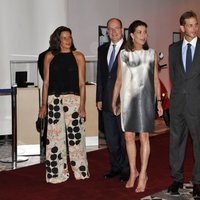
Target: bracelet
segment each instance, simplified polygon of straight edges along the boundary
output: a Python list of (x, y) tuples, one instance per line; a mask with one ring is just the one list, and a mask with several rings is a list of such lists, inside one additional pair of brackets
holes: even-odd
[(162, 102), (162, 100), (157, 100), (157, 102)]

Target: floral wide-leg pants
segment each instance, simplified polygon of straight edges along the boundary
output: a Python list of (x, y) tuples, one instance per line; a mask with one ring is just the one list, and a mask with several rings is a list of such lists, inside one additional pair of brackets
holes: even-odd
[(50, 183), (60, 183), (66, 181), (69, 177), (69, 173), (67, 161), (67, 144), (68, 146), (68, 151), (70, 164), (74, 174), (76, 180), (89, 178), (88, 164), (86, 152), (85, 141), (85, 132), (84, 123), (79, 116), (78, 111), (80, 103), (80, 97), (75, 95), (48, 95), (48, 128), (47, 133), (46, 156), (46, 181)]

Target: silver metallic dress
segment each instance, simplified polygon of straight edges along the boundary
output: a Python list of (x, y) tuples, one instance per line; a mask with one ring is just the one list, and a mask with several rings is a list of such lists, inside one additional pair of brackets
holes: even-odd
[(152, 48), (148, 50), (139, 50), (127, 52), (125, 49), (120, 52), (122, 72), (122, 85), (120, 93), (121, 107), (121, 119), (122, 127), (123, 131), (138, 132), (152, 132), (154, 128), (155, 105), (154, 80), (154, 74), (155, 52)]

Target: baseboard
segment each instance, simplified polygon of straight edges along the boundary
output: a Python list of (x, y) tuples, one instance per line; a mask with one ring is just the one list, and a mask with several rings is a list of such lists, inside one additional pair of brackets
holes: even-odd
[(99, 140), (98, 136), (92, 136), (90, 137), (86, 137), (86, 146), (98, 146), (99, 144)]
[(26, 156), (31, 155), (29, 156), (34, 155), (40, 155), (40, 145), (38, 144), (34, 144), (32, 145), (17, 145), (17, 155), (22, 156)]

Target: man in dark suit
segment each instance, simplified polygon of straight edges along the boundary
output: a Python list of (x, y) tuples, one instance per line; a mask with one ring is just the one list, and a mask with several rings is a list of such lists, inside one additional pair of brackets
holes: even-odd
[(43, 52), (39, 54), (37, 63), (39, 72), (42, 79), (43, 81), (44, 77), (44, 72), (43, 74), (44, 68), (44, 59), (47, 52), (51, 50), (49, 48)]
[(170, 100), (170, 159), (171, 173), (173, 178), (173, 182), (168, 189), (168, 193), (172, 195), (179, 195), (179, 188), (183, 187), (184, 176), (183, 171), (184, 167), (183, 165), (184, 161), (186, 144), (188, 136), (188, 132), (190, 132), (193, 142), (193, 148), (195, 163), (192, 177), (193, 189), (193, 196), (197, 196), (200, 197), (200, 102), (200, 40), (197, 36), (198, 32), (198, 26), (197, 15), (192, 11), (187, 11), (180, 18), (180, 28), (184, 35), (184, 39), (169, 46), (169, 62), (170, 76), (172, 87)]
[(112, 109), (112, 99), (113, 91), (117, 75), (118, 61), (117, 57), (120, 51), (124, 45), (123, 36), (124, 30), (122, 26), (122, 22), (116, 18), (112, 18), (107, 22), (108, 34), (110, 42), (104, 44), (98, 48), (98, 53), (97, 76), (97, 86), (96, 101), (98, 110), (102, 112), (104, 128), (104, 131), (109, 152), (111, 167), (109, 173), (105, 174), (104, 178), (109, 179), (119, 175), (121, 181), (126, 181), (129, 177), (129, 167), (126, 149), (125, 146), (124, 133), (122, 132), (121, 125), (120, 116), (114, 116)]
[[(43, 133), (39, 133), (42, 135), (40, 135), (41, 139), (40, 137), (41, 144), (40, 149), (41, 147), (41, 152), (42, 156), (44, 156), (46, 152), (46, 146), (47, 130), (47, 118), (46, 116), (44, 120), (45, 120), (44, 127), (42, 128), (44, 129), (39, 131)], [(44, 79), (44, 72), (43, 74), (44, 68), (44, 59), (47, 52), (51, 50), (49, 49), (48, 49), (43, 52), (39, 54), (37, 64), (39, 72), (40, 75), (42, 80)]]

